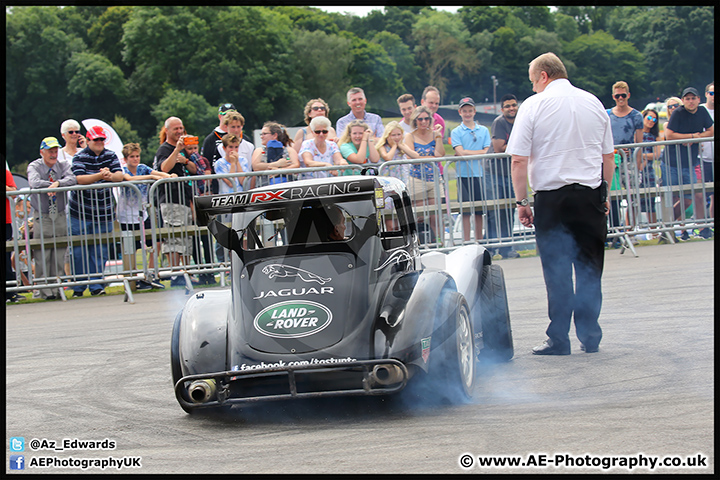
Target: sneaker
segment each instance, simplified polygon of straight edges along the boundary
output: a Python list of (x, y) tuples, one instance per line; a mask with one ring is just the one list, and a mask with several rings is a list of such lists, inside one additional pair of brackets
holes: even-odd
[(684, 230), (681, 235), (680, 240), (684, 241), (688, 241), (689, 239), (689, 235), (687, 231), (688, 230)]
[(73, 291), (73, 297), (83, 297), (84, 293), (84, 290), (83, 292)]
[(507, 252), (507, 254), (501, 256), (504, 259), (518, 258), (520, 256), (518, 252), (514, 250), (510, 250), (512, 251)]
[(6, 303), (16, 303), (22, 300), (26, 300), (24, 299), (26, 298), (18, 294), (13, 294), (8, 297), (6, 297)]
[(709, 228), (707, 227), (705, 227), (698, 232), (698, 236), (703, 238), (706, 239), (710, 239), (713, 235)]
[(148, 290), (154, 288), (151, 284), (147, 282), (142, 280), (138, 280), (136, 283), (136, 289), (139, 290)]
[(106, 295), (106, 293), (104, 289), (100, 289), (100, 290), (91, 291), (91, 295), (93, 296), (97, 296)]

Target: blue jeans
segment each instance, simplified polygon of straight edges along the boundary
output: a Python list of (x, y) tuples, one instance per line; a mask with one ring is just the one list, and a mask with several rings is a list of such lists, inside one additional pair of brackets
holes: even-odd
[[(484, 185), (484, 194), (486, 200), (493, 200), (511, 198), (515, 198), (511, 175), (509, 169), (492, 168), (485, 168), (483, 179)], [(511, 237), (514, 215), (514, 209), (500, 208), (497, 206), (491, 206), (486, 209), (486, 223), (487, 239)], [(512, 249), (510, 246), (498, 248), (498, 253), (505, 257)]]
[[(670, 180), (669, 185), (674, 186), (681, 185), (688, 188), (683, 195), (685, 199), (691, 199), (692, 195), (689, 191), (692, 184), (697, 183), (697, 179), (695, 174), (694, 167), (683, 167), (679, 168), (674, 166), (669, 167)], [(680, 196), (679, 193), (674, 193), (674, 196)]]
[[(77, 218), (71, 215), (70, 218), (71, 236), (84, 236), (83, 244), (79, 246), (74, 246), (72, 250), (73, 258), (74, 273), (78, 279), (85, 280), (91, 280), (101, 278), (108, 256), (108, 242), (100, 243), (93, 243), (93, 236), (98, 234), (112, 232), (114, 223), (106, 221), (98, 221), (95, 219)], [(91, 292), (103, 290), (103, 284), (92, 284), (87, 286)], [(85, 285), (73, 286), (73, 290), (79, 294), (83, 293), (86, 287)], [(85, 278), (81, 278), (84, 274)]]

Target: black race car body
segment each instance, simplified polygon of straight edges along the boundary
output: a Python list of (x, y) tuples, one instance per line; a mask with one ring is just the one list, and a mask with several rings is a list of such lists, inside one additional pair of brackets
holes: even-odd
[[(199, 223), (207, 226), (218, 242), (231, 251), (231, 290), (211, 290), (194, 293), (176, 319), (172, 334), (171, 361), (176, 396), (182, 408), (189, 412), (197, 408), (307, 396), (387, 394), (402, 390), (415, 375), (436, 376), (438, 382), (452, 382), (465, 396), (471, 395), (475, 379), (477, 355), (490, 354), (507, 361), (512, 355), (512, 342), (502, 273), (482, 246), (463, 246), (447, 254), (435, 251), (421, 255), (411, 204), (404, 183), (389, 177), (347, 176), (336, 178), (282, 183), (235, 194), (195, 197), (195, 205)], [(220, 222), (224, 214), (231, 214), (231, 225)]]

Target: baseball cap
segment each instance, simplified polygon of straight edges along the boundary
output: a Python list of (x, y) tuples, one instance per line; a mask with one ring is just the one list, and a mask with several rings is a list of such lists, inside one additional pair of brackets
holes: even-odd
[(475, 106), (475, 104), (474, 100), (470, 97), (465, 97), (460, 100), (459, 107), (457, 108), (462, 108), (463, 106), (468, 105)]
[(687, 94), (691, 93), (699, 97), (699, 94), (697, 90), (693, 87), (688, 87), (683, 90), (683, 92), (680, 98), (684, 98)]
[(231, 103), (225, 103), (219, 106), (219, 113), (225, 113), (229, 111), (236, 111), (236, 107)]
[(60, 148), (59, 147), (61, 146), (56, 138), (57, 137), (45, 137), (42, 141), (40, 147), (40, 149), (50, 149), (56, 147)]
[(86, 137), (89, 140), (93, 140), (97, 138), (101, 138), (106, 139), (107, 137), (102, 127), (98, 125), (96, 125), (87, 130)]

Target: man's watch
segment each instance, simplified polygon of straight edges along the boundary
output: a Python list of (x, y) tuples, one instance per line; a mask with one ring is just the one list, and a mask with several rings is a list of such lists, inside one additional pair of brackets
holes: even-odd
[(528, 206), (529, 204), (529, 202), (527, 198), (525, 198), (519, 201), (516, 201), (516, 204), (519, 206)]

